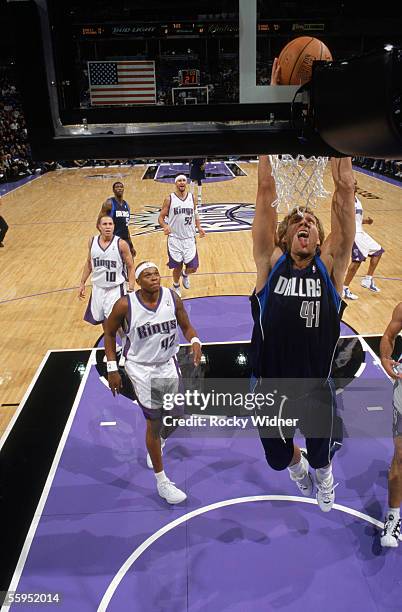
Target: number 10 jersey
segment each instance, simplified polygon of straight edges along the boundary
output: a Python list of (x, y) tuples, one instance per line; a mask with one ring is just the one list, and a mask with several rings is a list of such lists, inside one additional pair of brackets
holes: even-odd
[(121, 285), (126, 279), (124, 272), (124, 266), (119, 247), (120, 238), (114, 235), (108, 246), (104, 249), (100, 246), (100, 236), (96, 236), (92, 239), (91, 252), (91, 262), (92, 268), (91, 279), (93, 285), (106, 289)]

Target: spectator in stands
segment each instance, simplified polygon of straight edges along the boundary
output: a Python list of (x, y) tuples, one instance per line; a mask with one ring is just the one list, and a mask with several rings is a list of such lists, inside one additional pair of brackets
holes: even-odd
[(357, 156), (352, 159), (354, 164), (362, 168), (381, 174), (389, 176), (398, 180), (402, 179), (402, 160), (391, 160), (377, 159), (369, 158), (361, 156)]
[(30, 175), (37, 170), (37, 164), (34, 163), (31, 157), (30, 150), (27, 140), (27, 132), (19, 98), (16, 88), (13, 82), (13, 76), (10, 67), (0, 67), (0, 182), (12, 181), (20, 179)]

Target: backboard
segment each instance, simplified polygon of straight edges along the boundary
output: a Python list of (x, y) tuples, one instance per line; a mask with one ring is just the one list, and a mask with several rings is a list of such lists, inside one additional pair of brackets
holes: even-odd
[[(373, 113), (369, 95), (358, 97), (366, 112), (354, 105), (356, 74), (364, 87), (371, 75), (365, 67), (373, 61), (363, 56), (352, 61), (342, 58), (329, 64), (315, 62), (311, 84), (302, 88), (269, 85), (272, 60), (292, 37), (306, 33), (324, 40), (337, 58), (337, 44), (343, 53), (344, 43), (330, 37), (330, 15), (316, 20), (284, 17), (271, 11), (281, 3), (266, 3), (255, 0), (202, 0), (197, 3), (121, 0), (111, 3), (100, 0), (64, 0), (10, 0), (18, 31), (18, 60), (25, 112), (33, 154), (37, 159), (112, 158), (175, 158), (217, 155), (254, 155), (260, 153), (301, 153), (305, 155), (360, 154), (383, 157), (402, 157), (402, 138), (395, 103), (401, 66), (400, 51), (381, 49), (376, 65), (386, 93), (376, 97), (376, 122), (380, 127), (373, 133), (369, 126)], [(353, 138), (353, 123), (363, 115), (366, 123), (359, 128), (359, 137)], [(384, 133), (379, 145), (378, 132)], [(340, 128), (343, 137), (336, 137)]]

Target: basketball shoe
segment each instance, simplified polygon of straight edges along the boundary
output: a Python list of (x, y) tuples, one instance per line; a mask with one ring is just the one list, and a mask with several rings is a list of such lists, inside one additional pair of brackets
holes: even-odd
[(401, 530), (401, 520), (399, 517), (395, 517), (390, 512), (386, 517), (383, 530), (381, 534), (381, 547), (397, 547), (399, 544), (399, 537)]
[(345, 287), (343, 293), (342, 297), (346, 299), (355, 300), (359, 299), (358, 298), (358, 296), (356, 294), (352, 293), (348, 287)]
[(177, 504), (182, 502), (186, 500), (187, 496), (186, 494), (174, 485), (176, 484), (167, 479), (157, 484), (157, 489), (160, 496), (165, 499), (168, 503), (173, 504)]
[(182, 282), (183, 286), (185, 289), (189, 289), (190, 287), (190, 280), (189, 275), (183, 273), (182, 276)]
[(317, 492), (316, 497), (318, 504), (320, 508), (323, 512), (328, 512), (332, 509), (335, 499), (335, 489), (339, 483), (335, 485), (334, 484), (332, 473), (330, 478), (325, 481), (321, 482), (317, 481)]
[(175, 286), (174, 282), (172, 288), (175, 293), (180, 297), (181, 297), (180, 285)]
[[(146, 460), (147, 466), (149, 469), (153, 469), (153, 466), (151, 458), (149, 454), (150, 453), (147, 453)], [(166, 441), (161, 439), (161, 455), (163, 455), (163, 449), (166, 443)]]
[(303, 496), (309, 497), (312, 495), (314, 486), (312, 475), (309, 471), (309, 466), (307, 458), (305, 449), (300, 449), (302, 454), (301, 461), (302, 465), (304, 469), (304, 474), (299, 477), (294, 474), (289, 470), (289, 475), (292, 481), (296, 483), (296, 484)]
[(375, 284), (374, 279), (370, 279), (364, 278), (363, 279), (361, 282), (361, 286), (368, 289), (373, 292), (380, 292), (380, 290)]

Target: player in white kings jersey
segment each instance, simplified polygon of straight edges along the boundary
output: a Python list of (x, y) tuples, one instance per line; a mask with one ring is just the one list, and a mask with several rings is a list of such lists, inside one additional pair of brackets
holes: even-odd
[(115, 302), (125, 294), (125, 267), (128, 273), (129, 290), (133, 290), (135, 282), (134, 265), (128, 244), (122, 239), (114, 235), (114, 223), (110, 216), (105, 215), (98, 218), (97, 225), (100, 235), (89, 238), (88, 255), (83, 270), (79, 291), (79, 299), (85, 299), (85, 284), (90, 275), (92, 282), (92, 293), (83, 319), (94, 325), (101, 324), (104, 328), (106, 320), (110, 313)]
[(402, 302), (400, 302), (393, 311), (391, 320), (386, 329), (380, 343), (380, 353), (382, 366), (394, 382), (393, 403), (393, 427), (394, 453), (390, 469), (388, 473), (388, 505), (383, 530), (381, 534), (381, 546), (386, 547), (397, 547), (399, 543), (399, 538), (401, 531), (401, 523), (400, 508), (402, 501), (402, 355), (399, 356), (399, 362), (393, 359), (396, 339), (402, 330)]
[[(169, 259), (168, 264), (169, 268), (173, 270), (173, 289), (180, 297), (180, 276), (182, 275), (184, 288), (189, 289), (190, 285), (189, 275), (197, 271), (199, 263), (195, 237), (197, 227), (200, 237), (205, 237), (205, 232), (202, 228), (192, 194), (187, 191), (187, 178), (183, 173), (175, 177), (175, 191), (165, 198), (158, 220), (164, 232), (168, 237), (167, 242)], [(185, 264), (185, 270), (181, 272)]]
[(343, 298), (354, 300), (358, 299), (357, 295), (350, 291), (349, 287), (362, 262), (369, 256), (370, 262), (368, 272), (361, 282), (361, 286), (376, 293), (381, 291), (374, 282), (373, 276), (384, 251), (380, 244), (375, 241), (368, 233), (363, 230), (363, 224), (373, 225), (373, 218), (363, 216), (363, 208), (361, 202), (356, 196), (357, 188), (357, 181), (355, 181), (355, 206), (356, 232), (354, 242), (352, 249), (352, 260), (347, 271), (344, 282), (343, 293)]
[(166, 397), (172, 398), (179, 390), (179, 372), (176, 355), (179, 348), (178, 339), (178, 325), (186, 338), (191, 343), (195, 366), (199, 365), (201, 358), (201, 344), (184, 308), (182, 301), (173, 291), (160, 286), (160, 274), (155, 264), (151, 262), (143, 262), (136, 267), (135, 275), (141, 290), (129, 294), (116, 302), (108, 319), (105, 331), (105, 350), (107, 358), (108, 381), (113, 394), (119, 393), (122, 383), (116, 362), (116, 332), (122, 326), (127, 336), (127, 340), (124, 351), (126, 359), (125, 369), (133, 385), (137, 400), (146, 419), (146, 445), (148, 452), (147, 463), (149, 467), (154, 469), (158, 492), (168, 503), (175, 504), (184, 501), (187, 496), (168, 479), (163, 469), (162, 450), (166, 439), (177, 427), (163, 424), (164, 415), (182, 416), (185, 407), (177, 406), (167, 412)]

